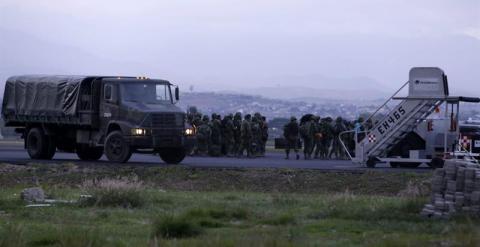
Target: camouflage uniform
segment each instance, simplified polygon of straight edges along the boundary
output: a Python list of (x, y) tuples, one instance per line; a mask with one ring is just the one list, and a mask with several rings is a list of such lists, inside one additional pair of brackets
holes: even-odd
[(210, 121), (210, 125), (212, 134), (211, 135), (211, 139), (210, 143), (211, 143), (209, 150), (209, 154), (212, 156), (221, 156), (221, 150), (222, 140), (221, 131), (222, 133), (221, 127), (221, 123), (219, 119), (217, 114), (213, 113), (212, 116), (212, 120)]
[(294, 149), (296, 156), (297, 161), (299, 158), (298, 150), (299, 132), (299, 126), (296, 118), (295, 117), (291, 117), (290, 122), (283, 126), (283, 133), (286, 143), (285, 151), (286, 153), (286, 159), (289, 159), (290, 149)]
[(332, 140), (334, 135), (333, 132), (333, 128), (331, 124), (332, 121), (330, 117), (329, 117), (322, 119), (320, 123), (320, 127), (322, 134), (321, 146), (320, 151), (320, 158), (323, 159), (327, 159), (329, 154), (329, 150), (331, 146)]
[(305, 117), (305, 116), (301, 119), (305, 121), (301, 123), (300, 128), (300, 132), (304, 145), (304, 159), (310, 159), (313, 149), (313, 143), (315, 132), (315, 128), (314, 123), (311, 116)]
[(200, 155), (206, 155), (210, 147), (211, 132), (211, 128), (209, 124), (209, 120), (208, 116), (204, 116), (202, 120), (202, 121), (198, 127), (197, 136), (196, 135), (197, 141), (197, 153)]
[(341, 117), (337, 117), (337, 118), (333, 127), (334, 135), (332, 143), (332, 149), (329, 155), (329, 159), (332, 155), (334, 152), (335, 154), (336, 159), (343, 159), (345, 158), (344, 154), (344, 150), (340, 142), (338, 137), (340, 133), (346, 130), (343, 120)]
[(230, 156), (234, 154), (234, 146), (235, 142), (234, 135), (234, 130), (233, 115), (230, 114), (223, 119), (222, 123), (222, 127), (223, 131), (222, 135), (224, 154), (228, 156)]
[(241, 130), (242, 120), (242, 116), (240, 112), (237, 112), (234, 117), (233, 120), (233, 124), (234, 130), (233, 128), (234, 134), (234, 140), (233, 153), (238, 154), (240, 150), (241, 144)]
[(251, 115), (247, 114), (242, 122), (241, 127), (241, 147), (240, 147), (238, 155), (242, 156), (245, 150), (247, 151), (247, 155), (248, 157), (252, 157), (252, 138), (251, 119)]
[(316, 159), (320, 158), (320, 154), (322, 147), (322, 143), (323, 135), (320, 122), (320, 116), (315, 116), (314, 119), (313, 124), (315, 129), (314, 140), (314, 158)]
[(255, 114), (251, 122), (252, 140), (252, 155), (257, 156), (259, 156), (262, 136), (260, 122), (261, 121), (260, 118), (259, 113), (255, 113)]
[(265, 156), (266, 149), (266, 145), (268, 140), (268, 124), (266, 120), (266, 117), (262, 116), (261, 121), (261, 132), (262, 136), (261, 143), (261, 148), (260, 152), (262, 156)]

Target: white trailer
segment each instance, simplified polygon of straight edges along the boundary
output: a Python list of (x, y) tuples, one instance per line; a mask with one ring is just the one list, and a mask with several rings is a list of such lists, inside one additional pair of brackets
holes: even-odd
[[(461, 156), (467, 158), (472, 158), (473, 154), (467, 150), (463, 150), (459, 142), (460, 136), (458, 124), (458, 115), (461, 102), (480, 102), (480, 98), (450, 96), (447, 77), (441, 68), (427, 67), (415, 67), (410, 70), (409, 80), (369, 117), (363, 122), (360, 128), (343, 132), (338, 137), (346, 152), (353, 162), (371, 167), (375, 167), (378, 162), (388, 163), (393, 167), (401, 166), (406, 167), (416, 167), (423, 163), (433, 167), (443, 167), (443, 160), (456, 156)], [(355, 145), (353, 153), (348, 149), (344, 142), (344, 136), (354, 134)], [(408, 85), (408, 95), (400, 98), (399, 93)], [(398, 104), (392, 103), (398, 100)]]

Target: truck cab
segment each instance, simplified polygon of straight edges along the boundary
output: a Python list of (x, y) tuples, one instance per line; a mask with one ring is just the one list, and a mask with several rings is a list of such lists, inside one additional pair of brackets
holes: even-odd
[(186, 125), (185, 113), (175, 104), (179, 99), (179, 89), (175, 86), (172, 94), (172, 84), (167, 81), (142, 78), (118, 78), (102, 79), (101, 101), (99, 107), (99, 133), (101, 137), (97, 141), (104, 146), (104, 152), (108, 159), (117, 162), (125, 162), (132, 152), (147, 152), (158, 153), (166, 163), (179, 163), (192, 146), (189, 140), (194, 131)]

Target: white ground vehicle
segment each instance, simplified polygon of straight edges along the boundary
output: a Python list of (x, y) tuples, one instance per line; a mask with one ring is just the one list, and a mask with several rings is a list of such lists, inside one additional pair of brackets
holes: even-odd
[[(406, 167), (416, 167), (423, 163), (427, 164), (432, 167), (443, 167), (443, 161), (454, 156), (469, 158), (473, 156), (469, 150), (465, 150), (462, 145), (459, 145), (460, 133), (458, 117), (460, 102), (480, 102), (480, 98), (449, 96), (448, 81), (442, 69), (430, 67), (417, 67), (410, 70), (409, 79), (403, 86), (368, 118), (363, 123), (361, 129), (345, 131), (340, 134), (339, 138), (347, 154), (355, 163), (364, 164), (368, 167), (375, 167), (377, 162), (387, 162), (393, 167), (401, 166)], [(354, 153), (350, 153), (343, 140), (345, 135), (354, 133), (355, 144)], [(399, 93), (408, 85), (408, 96), (399, 98)], [(398, 104), (391, 103), (395, 100), (400, 100)], [(389, 112), (385, 115), (380, 113)]]

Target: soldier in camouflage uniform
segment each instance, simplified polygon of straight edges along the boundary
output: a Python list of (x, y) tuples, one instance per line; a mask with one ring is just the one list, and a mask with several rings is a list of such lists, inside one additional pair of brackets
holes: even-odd
[(242, 119), (242, 115), (240, 112), (236, 112), (233, 118), (234, 143), (233, 149), (233, 153), (237, 155), (240, 151), (241, 143), (241, 131)]
[(265, 116), (262, 116), (261, 119), (261, 132), (262, 136), (261, 143), (261, 151), (260, 149), (261, 156), (265, 156), (266, 149), (266, 145), (268, 140), (268, 124)]
[(222, 139), (224, 148), (225, 155), (230, 156), (234, 155), (234, 146), (235, 142), (234, 135), (234, 129), (233, 116), (234, 115), (230, 114), (226, 116), (225, 116), (222, 122), (223, 131), (222, 135)]
[(315, 126), (314, 143), (314, 158), (316, 159), (320, 158), (320, 154), (322, 147), (322, 143), (323, 135), (321, 127), (320, 118), (321, 120), (320, 116), (314, 116), (313, 120), (314, 128)]
[(346, 130), (343, 120), (341, 117), (337, 117), (337, 118), (333, 127), (334, 135), (332, 143), (332, 149), (329, 155), (329, 159), (330, 158), (334, 152), (336, 159), (343, 159), (345, 158), (344, 154), (344, 150), (340, 142), (338, 137), (340, 133)]
[(311, 116), (304, 118), (305, 120), (300, 126), (300, 132), (304, 145), (304, 160), (311, 159), (311, 156), (313, 148), (313, 143), (315, 132), (315, 128), (313, 120)]
[(256, 157), (260, 155), (260, 149), (262, 136), (260, 123), (261, 119), (261, 115), (259, 113), (255, 113), (253, 117), (251, 122), (252, 140), (252, 155)]
[(320, 154), (320, 158), (323, 159), (328, 159), (328, 156), (334, 134), (333, 135), (332, 119), (329, 117), (322, 119), (320, 123), (320, 127), (322, 134), (321, 147)]
[(202, 155), (206, 155), (209, 149), (211, 136), (211, 129), (209, 124), (209, 120), (208, 116), (205, 115), (202, 120), (198, 127), (197, 132), (197, 137), (196, 135), (197, 141), (197, 154)]
[(212, 119), (210, 122), (211, 132), (212, 132), (211, 136), (209, 154), (216, 157), (221, 156), (222, 134), (221, 122), (218, 117), (219, 117), (217, 114), (213, 113), (212, 115)]
[(240, 149), (238, 155), (242, 156), (245, 150), (247, 153), (247, 157), (252, 157), (252, 138), (251, 119), (251, 115), (247, 114), (242, 122), (241, 127), (241, 144)]
[(290, 149), (294, 149), (296, 156), (297, 161), (300, 157), (298, 153), (299, 132), (299, 126), (296, 118), (295, 117), (291, 117), (290, 122), (283, 126), (283, 133), (286, 143), (285, 151), (286, 153), (286, 158), (284, 159), (289, 159)]

